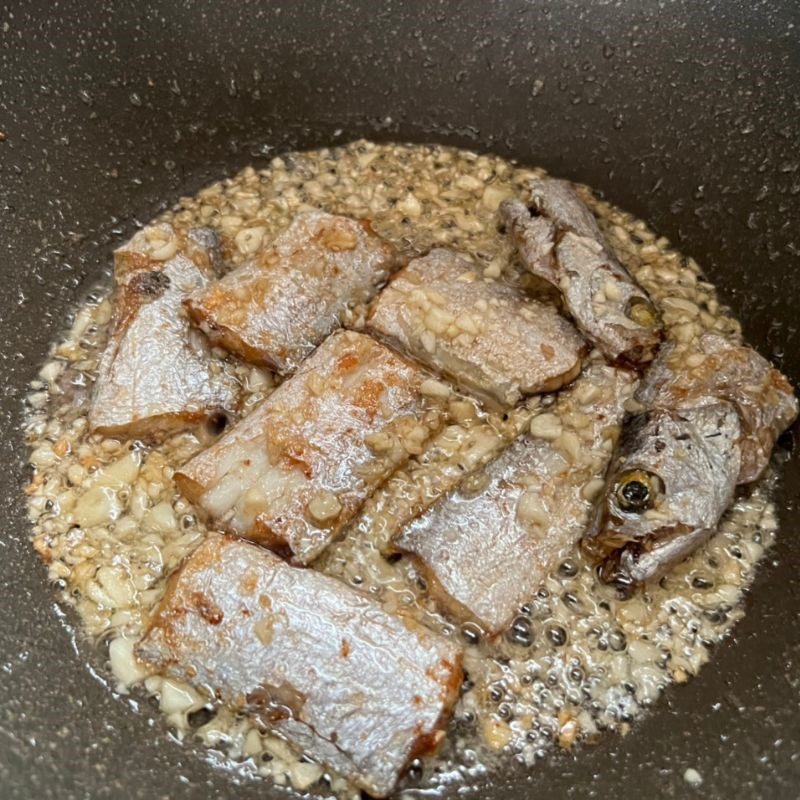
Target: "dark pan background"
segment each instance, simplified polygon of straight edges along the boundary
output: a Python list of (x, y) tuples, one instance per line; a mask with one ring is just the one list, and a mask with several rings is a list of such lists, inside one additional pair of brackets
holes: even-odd
[[(169, 740), (151, 707), (135, 715), (84, 664), (102, 672), (102, 658), (68, 632), (29, 545), (22, 489), (27, 473), (20, 433), (25, 387), (77, 301), (108, 265), (111, 247), (174, 199), (251, 162), (263, 163), (286, 148), (306, 148), (366, 136), (382, 140), (435, 141), (498, 152), (593, 185), (616, 203), (646, 219), (700, 262), (744, 320), (750, 340), (800, 382), (797, 264), (800, 247), (800, 6), (795, 0), (654, 2), (369, 2), (81, 2), (74, 0), (8, 0), (0, 5), (0, 203), (0, 503), (2, 507), (0, 546), (0, 798), (266, 798), (272, 794), (258, 782), (239, 788), (192, 751)], [(749, 599), (747, 617), (697, 680), (668, 694), (634, 734), (549, 762), (526, 775), (512, 770), (476, 797), (632, 797), (796, 798), (800, 790), (800, 544), (795, 531), (800, 471), (794, 459), (786, 467), (781, 539), (763, 565)], [(682, 779), (688, 766), (701, 772), (704, 786), (695, 792)]]

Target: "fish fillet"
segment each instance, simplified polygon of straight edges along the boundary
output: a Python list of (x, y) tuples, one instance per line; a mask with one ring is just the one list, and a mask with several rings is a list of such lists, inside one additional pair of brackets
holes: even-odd
[(247, 361), (267, 366), (281, 374), (292, 373), (323, 339), (339, 326), (345, 309), (370, 299), (396, 266), (396, 256), (392, 247), (373, 233), (367, 223), (318, 211), (309, 211), (297, 215), (287, 230), (249, 261), (214, 283), (195, 292), (187, 301), (188, 313), (214, 343), (231, 351)]
[(584, 490), (593, 481), (600, 483), (611, 454), (611, 444), (622, 420), (624, 403), (633, 390), (634, 378), (630, 373), (594, 363), (557, 402), (547, 420), (534, 418), (531, 433), (518, 438), (484, 469), (482, 482), (471, 479), (469, 491), (462, 487), (447, 495), (401, 533), (394, 543), (397, 549), (415, 556), (427, 574), (432, 591), (445, 610), (459, 620), (475, 620), (488, 632), (494, 634), (508, 626), (521, 604), (532, 595), (549, 572), (573, 549), (584, 529), (592, 505)]
[(304, 564), (312, 561), (336, 537), (370, 494), (401, 464), (417, 452), (444, 421), (445, 402), (422, 394), (428, 375), (367, 335), (340, 330), (327, 339), (292, 377), (208, 449), (187, 463), (176, 475), (177, 485), (191, 501), (201, 506), (220, 527), (263, 544)]
[(409, 619), (385, 612), (375, 601), (316, 571), (291, 567), (267, 551), (240, 540), (212, 534), (170, 578), (166, 593), (136, 653), (140, 660), (205, 691), (232, 708), (250, 715), (313, 759), (327, 765), (376, 797), (387, 796), (412, 758), (434, 751), (446, 734), (444, 730), (462, 681), (461, 652), (453, 642), (433, 633)]
[(222, 411), (235, 408), (240, 387), (221, 361), (213, 358), (204, 336), (190, 327), (182, 303), (189, 293), (205, 286), (213, 276), (217, 245), (215, 235), (209, 229), (196, 229), (183, 236), (166, 223), (143, 229), (115, 253), (115, 302), (108, 343), (100, 359), (89, 418), (92, 428), (100, 434), (133, 438), (155, 438), (187, 427)]
[(580, 371), (585, 344), (573, 327), (553, 308), (527, 297), (520, 290), (505, 283), (484, 278), (470, 261), (447, 249), (435, 249), (425, 256), (411, 261), (407, 267), (396, 274), (381, 294), (368, 319), (367, 328), (410, 356), (484, 399), (488, 398), (507, 406), (516, 404), (523, 396), (557, 389), (573, 380)]

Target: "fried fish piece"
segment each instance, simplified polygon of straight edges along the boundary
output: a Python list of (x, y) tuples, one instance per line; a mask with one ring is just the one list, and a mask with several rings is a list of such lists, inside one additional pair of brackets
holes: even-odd
[(532, 209), (519, 200), (505, 200), (500, 207), (500, 215), (525, 267), (560, 290), (567, 310), (586, 337), (599, 348), (609, 360), (640, 366), (654, 357), (661, 339), (661, 328), (657, 313), (643, 289), (638, 286), (610, 250), (592, 214), (567, 181), (546, 178), (534, 180), (531, 185)]
[(247, 361), (266, 366), (283, 375), (293, 372), (324, 338), (340, 325), (342, 314), (350, 307), (369, 300), (398, 264), (396, 254), (391, 245), (373, 233), (368, 223), (319, 211), (299, 213), (287, 229), (252, 259), (188, 298), (186, 305), (192, 319), (214, 343), (229, 350)]
[(675, 345), (664, 346), (663, 352), (651, 367), (637, 394), (637, 401), (644, 407), (682, 409), (697, 407), (702, 404), (726, 401), (734, 406), (741, 420), (742, 434), (739, 444), (741, 451), (741, 466), (737, 483), (747, 483), (757, 479), (767, 466), (776, 440), (794, 421), (798, 413), (798, 402), (791, 385), (785, 376), (752, 348), (731, 343), (719, 334), (706, 333), (699, 339), (692, 353), (681, 353)]
[(188, 293), (205, 286), (214, 275), (217, 244), (215, 234), (209, 229), (195, 229), (184, 235), (164, 223), (144, 228), (115, 252), (115, 302), (108, 343), (100, 359), (89, 416), (90, 426), (103, 435), (153, 439), (180, 430), (225, 410), (235, 409), (240, 388), (233, 376), (211, 353), (204, 336), (190, 326), (182, 304)]
[[(538, 422), (534, 416), (530, 433), (516, 440), (485, 468), (477, 481), (472, 477), (408, 526), (395, 541), (396, 548), (415, 557), (426, 575), (432, 592), (445, 611), (458, 620), (474, 620), (492, 635), (507, 627), (523, 602), (529, 599), (550, 571), (574, 548), (585, 528), (591, 507), (586, 488), (602, 479), (612, 451), (608, 444), (622, 420), (625, 400), (630, 397), (636, 379), (630, 372), (594, 363)], [(586, 457), (580, 460), (575, 448), (583, 449)]]
[(135, 653), (141, 661), (193, 685), (239, 712), (244, 712), (312, 758), (328, 766), (377, 798), (389, 794), (412, 759), (435, 750), (442, 740), (463, 679), (461, 651), (456, 644), (405, 617), (385, 612), (377, 602), (316, 571), (291, 567), (267, 551), (237, 539), (212, 534), (169, 579), (166, 593)]
[(606, 488), (583, 543), (584, 549), (602, 565), (601, 575), (606, 581), (628, 586), (659, 577), (716, 532), (719, 520), (734, 498), (736, 485), (754, 480), (765, 470), (775, 440), (797, 418), (797, 401), (786, 378), (750, 347), (732, 344), (717, 334), (704, 334), (691, 350), (665, 345), (636, 393), (636, 402), (643, 410), (628, 422), (608, 476)]
[(367, 328), (403, 352), (480, 397), (507, 406), (516, 404), (523, 396), (557, 389), (573, 380), (579, 374), (586, 347), (578, 333), (555, 309), (527, 297), (518, 289), (505, 283), (483, 278), (471, 261), (448, 249), (435, 249), (426, 256), (412, 260), (408, 266), (395, 275), (379, 297), (368, 318)]
[(204, 509), (219, 526), (292, 557), (298, 563), (310, 563), (335, 538), (368, 497), (409, 455), (419, 453), (427, 439), (438, 430), (445, 418), (445, 401), (423, 394), (428, 375), (367, 335), (341, 330), (327, 339), (291, 378), (209, 448), (188, 462), (176, 475), (177, 486), (194, 503)]
[(737, 445), (741, 432), (739, 419), (733, 407), (726, 402), (679, 410), (655, 409), (636, 416), (626, 426), (594, 527), (584, 541), (585, 550), (602, 563), (601, 575), (606, 581), (623, 585), (634, 584), (660, 575), (670, 566), (684, 557), (715, 532), (719, 519), (733, 499), (742, 455)]

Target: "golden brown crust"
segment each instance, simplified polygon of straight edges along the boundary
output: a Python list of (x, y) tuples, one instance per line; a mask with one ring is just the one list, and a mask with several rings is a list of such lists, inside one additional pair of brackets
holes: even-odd
[(229, 350), (248, 362), (264, 365), (281, 374), (289, 374), (340, 324), (348, 308), (368, 301), (397, 266), (396, 249), (375, 234), (368, 224), (342, 216), (313, 211), (298, 214), (289, 227), (270, 245), (215, 283), (194, 295), (187, 304), (191, 318), (214, 343)]
[(241, 334), (236, 332), (232, 328), (217, 321), (207, 306), (189, 298), (183, 302), (191, 321), (202, 330), (212, 344), (236, 355), (243, 360), (256, 365), (266, 367), (271, 370), (278, 371), (281, 364), (266, 353), (261, 348), (254, 346), (245, 340)]
[(98, 425), (93, 428), (94, 432), (104, 436), (122, 438), (136, 438), (146, 440), (158, 439), (173, 432), (179, 431), (198, 424), (214, 414), (226, 410), (221, 407), (217, 409), (171, 414), (165, 414), (144, 418), (122, 425)]
[(205, 490), (204, 485), (182, 472), (176, 472), (174, 476), (175, 483), (179, 491), (193, 504), (197, 504)]

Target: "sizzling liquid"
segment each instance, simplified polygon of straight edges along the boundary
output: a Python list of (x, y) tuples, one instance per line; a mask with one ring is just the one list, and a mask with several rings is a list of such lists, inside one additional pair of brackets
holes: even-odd
[[(438, 613), (419, 574), (408, 559), (387, 561), (378, 551), (418, 502), (439, 496), (476, 467), (475, 442), (492, 438), (495, 449), (529, 427), (538, 414), (553, 414), (554, 396), (534, 398), (505, 417), (486, 414), (466, 399), (450, 403), (450, 424), (421, 456), (414, 459), (368, 502), (342, 541), (332, 546), (315, 566), (464, 643), (468, 676), (444, 750), (437, 760), (414, 766), (407, 791), (466, 780), (513, 757), (531, 765), (555, 747), (568, 748), (608, 730), (624, 733), (669, 682), (685, 682), (708, 660), (711, 651), (742, 614), (740, 601), (758, 560), (774, 538), (775, 522), (769, 495), (770, 477), (747, 489), (725, 516), (720, 533), (665, 578), (624, 600), (599, 582), (576, 548), (525, 604), (505, 636), (490, 642), (474, 624), (456, 626)], [(87, 634), (109, 648), (109, 662), (120, 691), (154, 694), (171, 727), (182, 736), (192, 736), (281, 785), (357, 797), (344, 781), (305, 761), (280, 740), (256, 729), (249, 721), (210, 706), (191, 687), (144, 672), (132, 658), (132, 646), (163, 591), (165, 578), (202, 539), (207, 527), (173, 485), (174, 470), (213, 441), (220, 431), (176, 435), (157, 447), (89, 434), (86, 416), (97, 361), (105, 343), (111, 306), (106, 287), (76, 312), (70, 331), (56, 344), (29, 396), (28, 440), (35, 472), (27, 493), (35, 544), (63, 598), (75, 606)], [(508, 195), (524, 196), (526, 181), (543, 173), (496, 158), (442, 147), (383, 145), (358, 142), (345, 147), (284, 155), (261, 171), (249, 168), (180, 202), (162, 217), (180, 228), (209, 225), (219, 232), (227, 264), (238, 265), (287, 226), (297, 212), (314, 208), (371, 220), (374, 230), (411, 256), (442, 245), (470, 254), (478, 268), (547, 295), (517, 264), (497, 224), (497, 205)], [(741, 330), (692, 260), (676, 252), (642, 222), (584, 191), (580, 192), (595, 213), (612, 249), (661, 310), (668, 336), (685, 343), (712, 329), (737, 340)], [(575, 428), (591, 398), (578, 395), (564, 411), (556, 444), (577, 464), (591, 459)], [(276, 376), (228, 358), (227, 366), (246, 388), (245, 414), (277, 385)], [(365, 309), (355, 309), (347, 325), (360, 327)]]

